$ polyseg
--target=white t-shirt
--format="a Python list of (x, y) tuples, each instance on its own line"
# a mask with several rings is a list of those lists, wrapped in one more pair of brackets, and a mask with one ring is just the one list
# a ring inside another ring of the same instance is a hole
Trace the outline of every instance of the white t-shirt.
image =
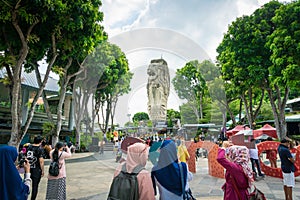
[(258, 157), (258, 149), (256, 148), (254, 149), (249, 149), (250, 158), (256, 159), (260, 159)]

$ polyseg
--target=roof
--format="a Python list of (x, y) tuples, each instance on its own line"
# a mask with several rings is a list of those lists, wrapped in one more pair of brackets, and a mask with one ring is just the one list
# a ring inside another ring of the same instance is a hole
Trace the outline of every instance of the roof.
[(289, 100), (287, 100), (286, 104), (289, 105), (287, 104), (297, 103), (295, 102), (300, 102), (300, 97), (297, 98)]
[(220, 126), (210, 123), (211, 124), (207, 123), (209, 124), (184, 124), (183, 127), (187, 128), (185, 127), (190, 127), (205, 128), (211, 128), (209, 127), (214, 128), (218, 127)]
[(286, 116), (285, 120), (286, 118), (286, 122), (300, 122), (300, 114), (295, 114), (297, 115), (290, 115)]
[[(295, 114), (297, 115), (289, 115), (285, 117), (286, 122), (300, 122), (300, 114)], [(262, 123), (274, 123), (274, 120), (265, 120), (267, 121), (263, 121)]]
[[(21, 77), (22, 82), (22, 86), (29, 87), (37, 90), (39, 87), (36, 76), (35, 72), (33, 71), (29, 73), (27, 73), (23, 71)], [(60, 87), (58, 83), (58, 80), (53, 78), (54, 77), (49, 76), (49, 77), (44, 90), (48, 92), (52, 92), (55, 93), (59, 92)], [(6, 75), (6, 71), (4, 68), (0, 70), (0, 79), (5, 77)], [(43, 74), (41, 74), (41, 77), (43, 81), (45, 75)]]

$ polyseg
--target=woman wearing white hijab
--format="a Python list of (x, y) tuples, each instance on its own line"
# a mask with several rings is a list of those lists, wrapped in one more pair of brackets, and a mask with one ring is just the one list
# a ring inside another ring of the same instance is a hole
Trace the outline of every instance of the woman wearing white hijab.
[[(120, 172), (124, 164), (125, 164), (127, 173), (132, 173), (134, 169), (138, 166), (145, 167), (147, 162), (149, 150), (147, 145), (142, 143), (136, 143), (129, 146), (128, 145), (127, 152), (127, 157), (125, 161), (120, 164), (114, 174), (115, 178)], [(149, 172), (147, 170), (143, 169), (144, 170), (141, 170), (137, 176), (139, 192), (139, 199), (142, 200), (155, 200), (154, 190), (153, 190), (151, 177)]]

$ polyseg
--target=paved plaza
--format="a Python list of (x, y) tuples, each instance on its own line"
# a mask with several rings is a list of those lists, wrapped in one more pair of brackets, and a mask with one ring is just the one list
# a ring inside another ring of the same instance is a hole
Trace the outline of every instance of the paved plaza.
[[(68, 159), (66, 164), (67, 176), (67, 200), (105, 200), (107, 196), (115, 169), (118, 164), (115, 161), (114, 153), (110, 151), (106, 151), (103, 156), (98, 153), (83, 153), (73, 154), (72, 158)], [(225, 180), (208, 175), (207, 158), (200, 158), (197, 162), (197, 172), (194, 176), (193, 180), (190, 182), (190, 186), (195, 197), (199, 200), (223, 200), (223, 193), (221, 187)], [(283, 188), (281, 179), (266, 176), (263, 180), (255, 182), (255, 186), (264, 192), (268, 200), (284, 200), (284, 195)], [(40, 200), (45, 199), (46, 194), (47, 178), (45, 177), (41, 180), (37, 199)], [(300, 177), (296, 177), (296, 186), (293, 191), (294, 196), (294, 200), (300, 200)], [(49, 160), (45, 160), (45, 169), (47, 175)], [(146, 168), (151, 171), (152, 166), (150, 162), (148, 162)]]

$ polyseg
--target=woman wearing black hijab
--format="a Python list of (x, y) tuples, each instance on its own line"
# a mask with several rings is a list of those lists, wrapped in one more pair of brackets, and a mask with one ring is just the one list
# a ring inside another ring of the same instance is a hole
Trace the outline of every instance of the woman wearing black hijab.
[[(156, 165), (152, 169), (151, 175), (155, 192), (156, 194), (156, 184), (158, 187), (160, 196), (159, 200), (182, 200), (184, 192), (185, 192), (186, 188), (187, 181), (191, 180), (192, 176), (190, 172), (188, 172), (186, 163), (183, 162), (179, 163), (178, 160), (176, 147), (175, 143), (171, 140), (165, 140), (162, 144), (160, 148), (160, 153), (158, 161)], [(183, 176), (181, 179), (181, 173)], [(183, 184), (182, 181), (180, 181), (183, 180)]]

